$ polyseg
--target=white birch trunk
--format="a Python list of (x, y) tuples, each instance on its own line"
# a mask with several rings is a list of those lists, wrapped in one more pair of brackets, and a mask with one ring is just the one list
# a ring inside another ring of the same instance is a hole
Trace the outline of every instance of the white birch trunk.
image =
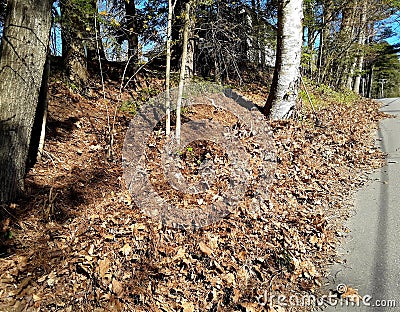
[(347, 78), (346, 88), (350, 90), (353, 90), (353, 78), (356, 66), (356, 59), (357, 61), (356, 57), (354, 61), (351, 65), (349, 72), (346, 74), (348, 75)]
[(285, 0), (279, 2), (278, 21), (278, 42), (276, 62), (274, 76), (270, 92), (265, 109), (271, 119), (284, 119), (290, 117), (295, 107), (297, 99), (300, 76), (300, 64), (302, 48), (302, 36), (303, 4), (303, 0)]
[(185, 77), (188, 45), (189, 29), (190, 2), (186, 3), (185, 10), (185, 21), (183, 35), (183, 49), (181, 63), (180, 75), (178, 91), (176, 110), (176, 139), (178, 144), (180, 144), (181, 122), (181, 115), (180, 115), (182, 100), (183, 92)]
[(171, 119), (170, 114), (171, 109), (170, 104), (170, 82), (171, 60), (171, 45), (172, 23), (172, 19), (174, 6), (176, 2), (172, 5), (172, 0), (168, 0), (168, 15), (167, 30), (166, 53), (166, 69), (165, 86), (166, 90), (165, 95), (165, 99), (166, 121), (166, 135), (168, 136), (170, 133), (170, 123)]
[(45, 132), (47, 120), (47, 115), (48, 111), (46, 106), (43, 116), (43, 118), (41, 132), (40, 136), (38, 149), (37, 158), (40, 159), (43, 153), (45, 140), (45, 136), (46, 130)]
[(358, 42), (359, 46), (359, 55), (357, 59), (357, 64), (356, 66), (357, 74), (355, 78), (353, 89), (354, 92), (359, 93), (360, 93), (361, 76), (362, 68), (363, 70), (364, 56), (364, 52), (361, 47), (363, 46), (365, 42), (366, 32), (367, 23), (366, 10), (366, 3), (363, 3), (360, 23), (359, 34)]

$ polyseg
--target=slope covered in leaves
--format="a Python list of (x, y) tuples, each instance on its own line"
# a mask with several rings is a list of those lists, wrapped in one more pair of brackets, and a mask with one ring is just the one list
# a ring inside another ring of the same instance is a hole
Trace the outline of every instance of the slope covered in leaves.
[[(335, 101), (317, 109), (318, 123), (307, 107), (303, 107), (299, 120), (271, 123), (277, 154), (277, 163), (270, 189), (270, 198), (254, 211), (248, 209), (252, 200), (251, 191), (246, 196), (238, 210), (215, 224), (193, 231), (166, 227), (144, 215), (133, 203), (123, 184), (121, 162), (121, 150), (130, 115), (117, 109), (114, 125), (112, 159), (107, 142), (107, 113), (122, 104), (111, 101), (119, 91), (112, 85), (107, 86), (108, 98), (104, 101), (97, 92), (84, 97), (72, 93), (61, 83), (54, 82), (51, 96), (49, 134), (46, 141), (45, 156), (31, 171), (27, 179), (29, 197), (7, 208), (7, 217), (3, 222), (3, 232), (13, 238), (3, 239), (3, 254), (0, 260), (0, 310), (5, 311), (209, 311), (264, 311), (272, 294), (303, 294), (316, 292), (325, 278), (327, 265), (336, 261), (335, 251), (344, 232), (343, 222), (348, 216), (352, 192), (366, 181), (362, 173), (380, 166), (384, 156), (374, 148), (373, 134), (378, 122), (383, 116), (378, 112), (379, 104), (361, 98), (349, 106)], [(283, 311), (271, 307), (271, 311)]]

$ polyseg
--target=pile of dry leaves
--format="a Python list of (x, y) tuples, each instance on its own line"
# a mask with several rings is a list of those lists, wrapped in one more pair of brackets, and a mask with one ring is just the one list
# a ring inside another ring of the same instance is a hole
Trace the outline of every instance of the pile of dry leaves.
[[(111, 117), (113, 145), (110, 153), (107, 111), (112, 113), (122, 102), (112, 103), (113, 91), (117, 92), (117, 86), (108, 86), (110, 100), (104, 101), (94, 92), (83, 97), (73, 94), (60, 83), (54, 82), (51, 91), (50, 120), (44, 155), (31, 171), (27, 179), (30, 195), (22, 201), (8, 207), (4, 213), (10, 223), (4, 231), (11, 238), (5, 239), (0, 264), (0, 311), (7, 311), (200, 311), (285, 311), (284, 307), (273, 307), (272, 295), (315, 293), (324, 281), (327, 265), (336, 261), (335, 250), (346, 230), (342, 224), (348, 215), (352, 192), (365, 181), (362, 173), (380, 166), (384, 156), (374, 148), (373, 133), (381, 116), (378, 103), (362, 99), (351, 105), (330, 105), (318, 111), (318, 124), (312, 114), (303, 116), (302, 121), (271, 122), (272, 135), (277, 152), (277, 159), (274, 178), (269, 186), (270, 198), (260, 203), (256, 212), (248, 207), (254, 207), (252, 191), (247, 192), (237, 209), (218, 222), (198, 229), (168, 227), (142, 213), (132, 200), (122, 178), (121, 151), (130, 116), (118, 110), (114, 121)], [(213, 160), (218, 159), (219, 151), (200, 142), (181, 154), (189, 177), (197, 169), (189, 165), (208, 153)], [(173, 200), (174, 192), (165, 192), (167, 199)], [(196, 114), (196, 106), (187, 115)], [(206, 150), (205, 154), (198, 153), (202, 147)]]

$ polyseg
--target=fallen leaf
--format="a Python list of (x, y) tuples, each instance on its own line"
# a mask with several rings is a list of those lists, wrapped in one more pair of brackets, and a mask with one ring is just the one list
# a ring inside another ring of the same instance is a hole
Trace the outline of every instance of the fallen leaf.
[(362, 300), (362, 298), (358, 293), (358, 289), (355, 289), (351, 287), (347, 286), (346, 290), (347, 291), (340, 296), (343, 298), (344, 298), (349, 301), (352, 302), (358, 303), (361, 298)]
[(53, 286), (55, 284), (56, 278), (56, 274), (53, 270), (48, 276), (47, 282), (48, 286)]
[(309, 243), (316, 244), (318, 241), (318, 237), (316, 235), (312, 235), (314, 236), (311, 236), (309, 241), (311, 242)]
[(112, 240), (116, 237), (112, 234), (107, 234), (103, 236), (106, 240)]
[(40, 301), (41, 299), (41, 297), (37, 296), (39, 295), (33, 294), (32, 299), (33, 297), (34, 302)]
[(121, 251), (123, 255), (128, 256), (131, 252), (132, 248), (131, 247), (127, 242), (120, 250)]
[(259, 305), (255, 303), (247, 302), (246, 303), (242, 303), (241, 306), (246, 309), (244, 310), (247, 312), (258, 312), (257, 307), (258, 309)]
[(235, 284), (235, 278), (234, 274), (230, 273), (228, 273), (227, 275), (226, 273), (226, 278), (225, 278), (227, 283), (229, 284), (227, 285), (231, 285)]
[(181, 247), (181, 249), (180, 247), (177, 253), (173, 258), (172, 260), (174, 261), (179, 260), (180, 260), (185, 257), (186, 251), (186, 249)]
[(213, 253), (213, 250), (209, 247), (203, 242), (200, 242), (199, 245), (200, 251), (209, 256)]
[(92, 256), (94, 252), (94, 246), (92, 243), (88, 251), (88, 253), (91, 257)]
[(113, 279), (112, 284), (112, 289), (113, 293), (117, 295), (118, 296), (120, 296), (123, 292), (123, 288), (122, 284), (118, 281), (119, 280)]
[(99, 261), (99, 273), (102, 279), (105, 275), (106, 274), (110, 267), (110, 261), (107, 257)]
[(183, 312), (193, 312), (194, 310), (194, 304), (191, 302), (185, 302), (183, 303), (182, 304)]

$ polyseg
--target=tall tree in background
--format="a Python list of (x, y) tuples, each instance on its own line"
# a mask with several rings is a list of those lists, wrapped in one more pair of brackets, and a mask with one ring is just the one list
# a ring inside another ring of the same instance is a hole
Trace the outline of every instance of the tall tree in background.
[[(380, 1), (376, 0), (352, 0), (348, 1), (320, 0), (306, 0), (314, 3), (317, 9), (310, 13), (306, 9), (307, 19), (307, 24), (317, 26), (316, 31), (319, 36), (318, 58), (316, 63), (317, 71), (317, 82), (327, 84), (337, 89), (351, 89), (357, 93), (367, 94), (367, 81), (371, 81), (371, 63), (367, 60), (366, 55), (373, 44), (391, 36), (390, 27), (383, 21), (399, 9), (399, 2), (395, 0)], [(312, 78), (309, 64), (304, 73)]]
[(80, 86), (85, 84), (88, 79), (87, 61), (91, 59), (95, 59), (96, 55), (95, 26), (94, 17), (97, 12), (96, 0), (60, 0), (62, 35), (62, 53), (67, 73), (70, 79)]
[(139, 58), (139, 36), (143, 29), (143, 23), (142, 18), (138, 16), (136, 5), (134, 0), (123, 0), (124, 12), (125, 15), (122, 22), (118, 27), (117, 36), (118, 34), (118, 41), (121, 45), (125, 39), (128, 44), (128, 51), (127, 56), (131, 64), (137, 65)]
[(379, 52), (375, 55), (375, 59), (371, 60), (374, 67), (374, 81), (371, 92), (373, 97), (378, 98), (382, 97), (382, 92), (384, 97), (396, 97), (400, 96), (400, 61), (398, 55), (399, 51), (399, 47), (392, 46), (385, 42), (377, 45), (375, 47)]
[(368, 30), (367, 15), (366, 13), (367, 9), (368, 1), (364, 1), (361, 5), (360, 22), (358, 26), (357, 37), (357, 53), (354, 59), (353, 67), (355, 68), (354, 83), (352, 87), (354, 92), (359, 93), (361, 84), (363, 66), (364, 64), (364, 47), (366, 43), (366, 40), (368, 36)]
[(173, 14), (174, 18), (172, 19), (171, 32), (171, 68), (174, 70), (180, 70), (182, 51), (183, 53), (182, 35), (182, 31), (184, 27), (184, 18), (185, 6), (188, 0), (175, 0), (173, 6)]
[(48, 48), (51, 23), (51, 0), (31, 0), (27, 1), (17, 0), (8, 0), (1, 48), (0, 61), (0, 195), (0, 202), (9, 202), (14, 200), (18, 194), (24, 190), (23, 180), (25, 176), (33, 125), (37, 109)]
[(265, 65), (265, 54), (266, 38), (272, 37), (266, 28), (266, 24), (270, 25), (265, 21), (266, 15), (261, 9), (261, 3), (257, 0), (252, 1), (251, 4), (239, 1), (215, 0), (210, 3), (205, 1), (197, 6), (194, 14), (196, 14), (195, 38), (199, 38), (196, 42), (195, 71), (205, 77), (213, 73), (215, 81), (223, 82), (228, 81), (230, 77), (234, 77), (241, 78), (241, 71), (243, 65), (252, 63), (257, 66), (261, 67)]
[(137, 23), (135, 0), (125, 0), (125, 7), (126, 17), (125, 15), (126, 22), (126, 26), (128, 30), (127, 40), (128, 42), (128, 57), (132, 58), (132, 62), (136, 65), (138, 61), (139, 37), (139, 31)]
[[(318, 83), (323, 82), (328, 73), (329, 69), (328, 63), (329, 65), (334, 58), (329, 52), (329, 48), (332, 42), (332, 38), (331, 34), (335, 31), (333, 29), (336, 16), (335, 5), (333, 0), (323, 0), (320, 5), (322, 13), (321, 13), (319, 25), (319, 42), (318, 53), (317, 66), (318, 70), (317, 81)], [(316, 24), (317, 20), (313, 22)]]
[(347, 1), (342, 11), (342, 17), (340, 29), (337, 40), (336, 41), (340, 50), (341, 54), (335, 61), (335, 67), (339, 73), (336, 77), (335, 85), (342, 89), (352, 89), (352, 77), (354, 70), (352, 62), (353, 55), (354, 51), (353, 50), (356, 40), (356, 23), (358, 0), (351, 0)]
[(282, 119), (290, 117), (296, 104), (300, 79), (300, 66), (302, 47), (302, 37), (303, 27), (302, 23), (303, 17), (303, 0), (285, 0), (279, 2), (278, 13), (277, 51), (276, 61), (273, 79), (270, 92), (263, 112), (268, 115), (272, 119)]

